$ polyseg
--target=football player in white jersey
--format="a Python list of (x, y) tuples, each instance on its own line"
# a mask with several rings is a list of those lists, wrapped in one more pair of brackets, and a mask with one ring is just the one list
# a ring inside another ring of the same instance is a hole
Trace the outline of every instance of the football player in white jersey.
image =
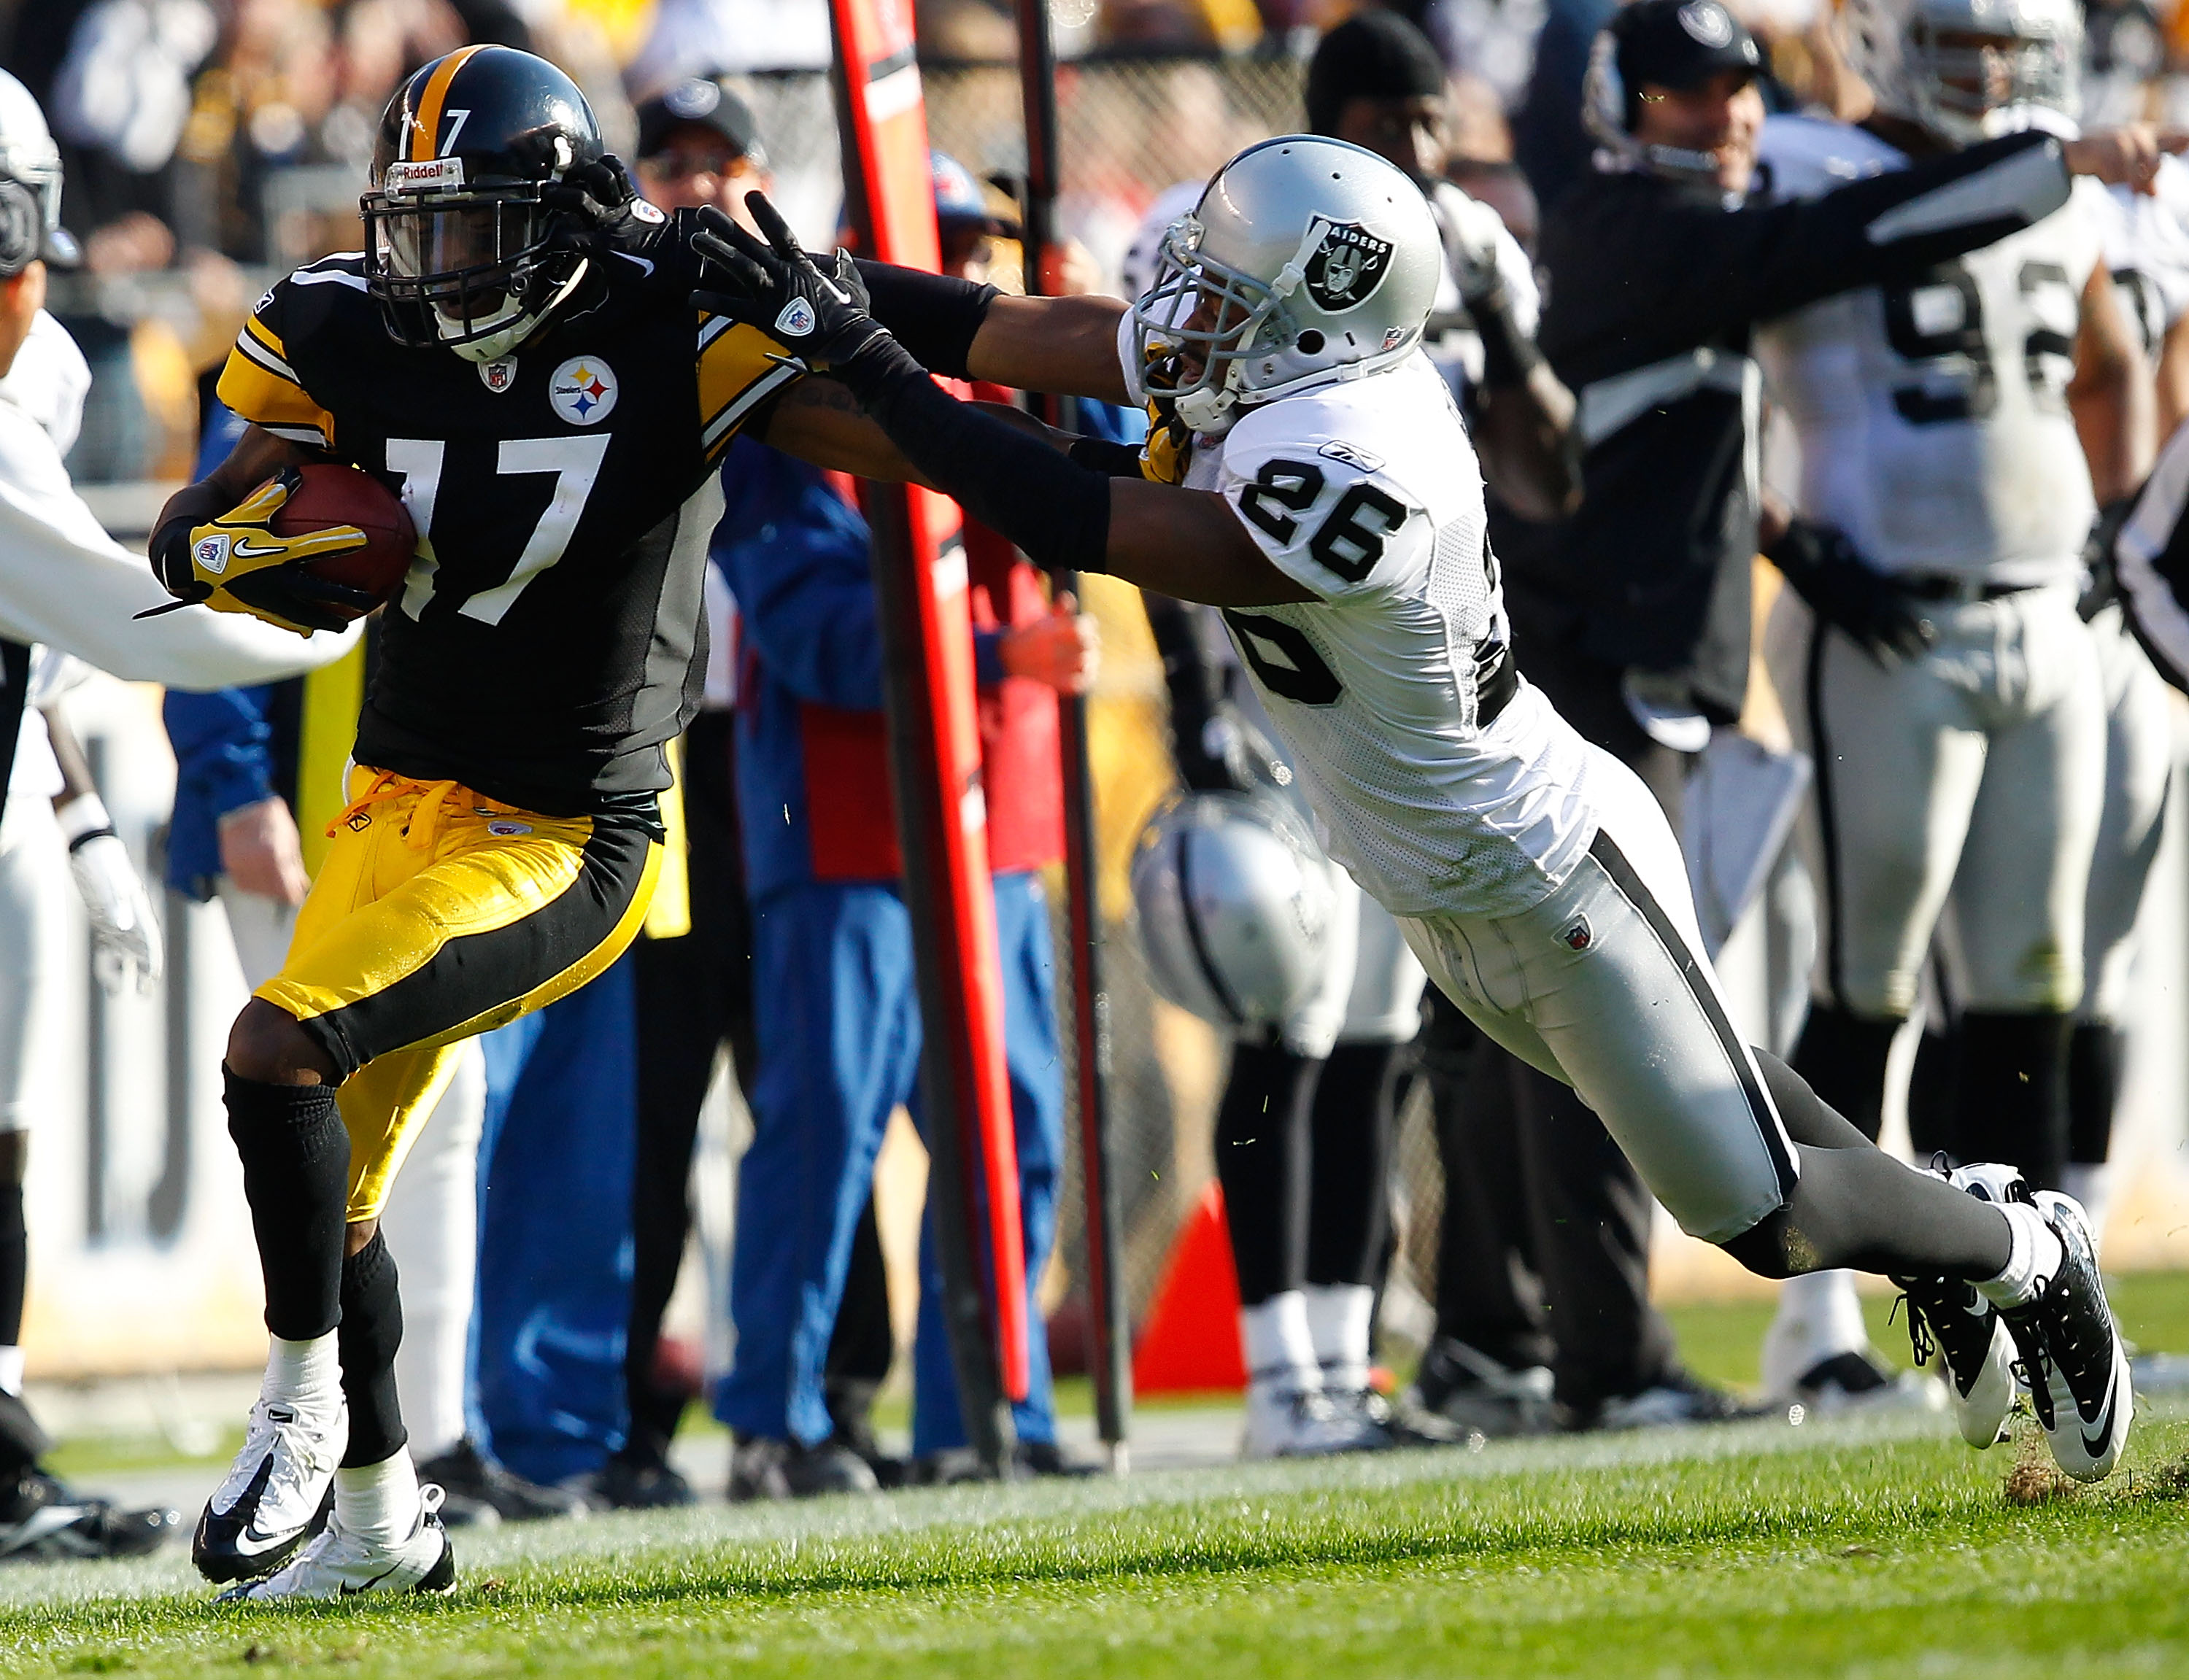
[[(1852, 291), (1782, 318), (1757, 336), (1758, 358), (1800, 443), (1799, 516), (1835, 533), (1912, 603), (1928, 629), (1921, 651), (1873, 653), (1832, 627), (1778, 626), (1774, 676), (1816, 771), (1808, 848), (1823, 910), (1813, 1005), (1793, 1063), (1836, 1108), (1875, 1136), (1890, 1043), (1915, 1003), (1920, 969), (1949, 895), (1955, 910), (1961, 1001), (1954, 1113), (1942, 1130), (1956, 1159), (2012, 1161), (2044, 1190), (2061, 1185), (2067, 1141), (2065, 1072), (2071, 1021), (2083, 993), (2084, 900), (2101, 798), (2105, 719), (2097, 655), (2077, 612), (2084, 542), (2099, 503), (2130, 493), (2147, 465), (2152, 439), (2149, 381), (2101, 256), (2105, 190), (2087, 178), (2044, 220), (1902, 284)], [(1843, 17), (1851, 59), (1875, 90), (1878, 110), (1861, 127), (1795, 116), (1765, 124), (1758, 173), (1777, 199), (1806, 198), (2017, 128), (2068, 128), (2080, 25), (2072, 0), (1855, 0)]]
[[(1177, 482), (1151, 482), (1138, 455), (952, 400), (874, 318), (848, 257), (817, 268), (762, 199), (751, 200), (766, 244), (721, 221), (704, 250), (723, 275), (702, 305), (759, 322), (843, 386), (918, 472), (1044, 563), (1097, 570), (1219, 606), (1340, 862), (1397, 918), (1432, 978), (1500, 1044), (1581, 1091), (1683, 1227), (1771, 1277), (1844, 1265), (1892, 1272), (1942, 1344), (1971, 1440), (1993, 1440), (2012, 1399), (2010, 1346), (2020, 1349), (2056, 1462), (2078, 1478), (2102, 1477), (2118, 1457), (2131, 1405), (2126, 1369), (2078, 1208), (2000, 1168), (1970, 1174), (1967, 1189), (1893, 1161), (1824, 1104), (1785, 1064), (1741, 1043), (1705, 956), (1677, 843), (1656, 803), (1633, 773), (1581, 738), (1511, 665), (1496, 564), (1485, 544), (1481, 482), (1448, 389), (1417, 348), (1436, 286), (1436, 229), (1419, 192), (1383, 160), (1339, 142), (1294, 135), (1262, 143), (1230, 161), (1167, 241), (1158, 283), (1123, 319), (1117, 360), (1095, 355), (1100, 307), (978, 297), (952, 335), (900, 290), (898, 307), (981, 377), (1114, 401), (1159, 395), (1178, 415)], [(2055, 200), (2068, 179), (2056, 141), (2031, 147)]]
[(100, 801), (74, 755), (65, 730), (50, 736), (41, 708), (87, 674), (71, 654), (127, 678), (197, 687), (274, 680), (339, 657), (355, 634), (300, 640), (263, 624), (200, 607), (141, 622), (132, 612), (166, 603), (144, 566), (115, 544), (72, 488), (62, 459), (79, 431), (90, 373), (73, 340), (42, 307), (48, 262), (72, 260), (71, 244), (59, 228), (60, 158), (37, 102), (14, 77), (0, 71), (0, 720), (4, 720), (0, 825), (0, 1558), (129, 1556), (161, 1545), (178, 1519), (171, 1511), (127, 1511), (76, 1496), (36, 1463), (47, 1442), (20, 1398), (25, 1364), (18, 1342), (28, 1264), (23, 1189), (33, 1107), (45, 1094), (42, 1070), (57, 992), (81, 982), (60, 961), (65, 927), (56, 882), (71, 868), (89, 916), (102, 978), (151, 979), (160, 966), (159, 932), (144, 889)]

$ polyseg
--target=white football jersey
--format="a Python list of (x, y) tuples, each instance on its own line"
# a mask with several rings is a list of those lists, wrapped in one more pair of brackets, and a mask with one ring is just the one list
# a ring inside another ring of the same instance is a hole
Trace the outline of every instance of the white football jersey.
[(2189, 166), (2174, 155), (2163, 155), (2152, 194), (2138, 194), (2125, 187), (2117, 187), (2093, 203), (2101, 206), (2104, 260), (2134, 317), (2146, 351), (2155, 358), (2168, 331), (2189, 309)]
[[(1793, 424), (1801, 449), (1800, 512), (1844, 531), (1867, 560), (1887, 572), (1950, 574), (2020, 587), (2075, 579), (2095, 508), (2086, 463), (2067, 403), (2084, 287), (2100, 261), (2104, 188), (2079, 178), (2069, 203), (2032, 228), (1937, 268), (1913, 283), (1844, 292), (1767, 324), (1755, 346), (1774, 397)], [(1765, 125), (1761, 152), (1770, 194), (1781, 200), (1817, 196), (1851, 179), (1905, 166), (1904, 155), (1858, 127), (1808, 117), (1772, 117)]]
[(1530, 908), (1564, 880), (1595, 836), (1584, 744), (1537, 690), (1525, 685), (1488, 726), (1479, 722), (1478, 664), (1508, 640), (1496, 564), (1487, 546), (1480, 472), (1448, 388), (1428, 358), (1418, 354), (1389, 370), (1249, 409), (1223, 438), (1196, 440), (1183, 482), (1224, 494), (1272, 563), (1317, 595), (1313, 602), (1225, 610), (1222, 618), (1318, 817), (1330, 854), (1394, 914), (1503, 916)]

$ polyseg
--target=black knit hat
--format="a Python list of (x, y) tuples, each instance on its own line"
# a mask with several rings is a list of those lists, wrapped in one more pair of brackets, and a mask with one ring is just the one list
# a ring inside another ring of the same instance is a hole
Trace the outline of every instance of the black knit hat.
[(1394, 12), (1372, 8), (1357, 14), (1323, 37), (1309, 66), (1305, 94), (1306, 114), (1311, 132), (1332, 137), (1346, 103), (1354, 99), (1412, 99), (1442, 93), (1445, 82), (1445, 70), (1433, 44), (1418, 27)]

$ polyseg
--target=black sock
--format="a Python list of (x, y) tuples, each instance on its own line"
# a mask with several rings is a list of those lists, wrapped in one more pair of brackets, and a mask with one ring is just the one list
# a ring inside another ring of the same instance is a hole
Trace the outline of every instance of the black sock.
[(1217, 1116), (1214, 1142), (1217, 1170), (1222, 1185), (1242, 1305), (1252, 1307), (1283, 1291), (1299, 1288), (1304, 1283), (1309, 1185), (1308, 1120), (1317, 1074), (1323, 1064), (1279, 1046), (1242, 1044), (1235, 1046), (1230, 1072)]
[(2072, 1018), (2062, 1012), (1963, 1011), (1960, 1026), (1959, 1089), (1952, 1153), (1962, 1162), (1995, 1161), (2017, 1166), (2033, 1188), (2058, 1189), (2068, 1154), (2067, 1064)]
[(1756, 1059), (1799, 1151), (1801, 1174), (1784, 1207), (1747, 1232), (1719, 1244), (1752, 1271), (1773, 1277), (1841, 1266), (1898, 1277), (1931, 1276), (1982, 1278), (1997, 1275), (2010, 1257), (2011, 1235), (1999, 1209), (1956, 1189), (1935, 1175), (1909, 1169), (1875, 1147), (1827, 1108), (1805, 1082), (1775, 1057), (1759, 1051)]
[(1825, 1103), (1873, 1142), (1881, 1131), (1886, 1063), (1901, 1021), (1859, 1017), (1835, 1005), (1814, 1003), (1791, 1059), (1792, 1067)]
[(1957, 1097), (1960, 1055), (1957, 1022), (1941, 1028), (1926, 1023), (1919, 1037), (1910, 1074), (1908, 1098), (1908, 1119), (1911, 1152), (1917, 1161), (1926, 1161), (1941, 1151), (1952, 1157), (1959, 1103)]
[(1338, 1045), (1323, 1066), (1310, 1105), (1310, 1184), (1305, 1281), (1313, 1285), (1373, 1285), (1377, 1282), (1389, 1223), (1388, 1170), (1402, 1061), (1411, 1047), (1404, 1043)]
[(2102, 1165), (2109, 1159), (2110, 1140), (2125, 1057), (2126, 1034), (2107, 1022), (2078, 1022), (2073, 1029), (2068, 1047), (2067, 1086), (2068, 1136), (2067, 1160), (2079, 1165)]
[(288, 1340), (308, 1340), (333, 1330), (341, 1317), (340, 1298), (350, 1146), (332, 1086), (277, 1085), (244, 1079), (223, 1068), (230, 1133), (240, 1157), (266, 1289), (265, 1322), (271, 1333)]
[(337, 1336), (342, 1386), (349, 1412), (348, 1446), (342, 1463), (353, 1469), (382, 1462), (407, 1443), (407, 1432), (401, 1419), (393, 1365), (404, 1328), (396, 1267), (382, 1237), (376, 1231), (370, 1243), (341, 1265), (341, 1320)]
[(19, 1346), (27, 1281), (27, 1246), (23, 1187), (20, 1182), (0, 1183), (0, 1346)]

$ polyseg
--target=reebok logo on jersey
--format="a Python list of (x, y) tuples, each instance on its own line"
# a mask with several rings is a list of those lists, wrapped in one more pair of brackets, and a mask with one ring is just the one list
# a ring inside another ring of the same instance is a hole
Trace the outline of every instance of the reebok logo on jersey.
[(775, 330), (778, 335), (787, 338), (801, 338), (811, 335), (817, 324), (817, 317), (810, 302), (801, 297), (794, 297), (786, 304), (775, 322)]
[(212, 535), (201, 539), (193, 549), (193, 562), (200, 571), (218, 576), (224, 573), (229, 556), (231, 538), (225, 535)]
[(1314, 221), (1323, 231), (1305, 267), (1303, 280), (1312, 300), (1326, 313), (1340, 313), (1361, 306), (1373, 296), (1389, 270), (1394, 249), (1392, 242), (1371, 234), (1359, 224), (1317, 217)]
[(1332, 440), (1321, 446), (1318, 454), (1356, 467), (1364, 471), (1372, 472), (1379, 470), (1384, 464), (1383, 458), (1342, 440)]
[(572, 425), (592, 426), (605, 419), (614, 409), (618, 394), (617, 378), (607, 364), (596, 358), (579, 357), (565, 362), (556, 369), (549, 381), (549, 401), (558, 416)]

